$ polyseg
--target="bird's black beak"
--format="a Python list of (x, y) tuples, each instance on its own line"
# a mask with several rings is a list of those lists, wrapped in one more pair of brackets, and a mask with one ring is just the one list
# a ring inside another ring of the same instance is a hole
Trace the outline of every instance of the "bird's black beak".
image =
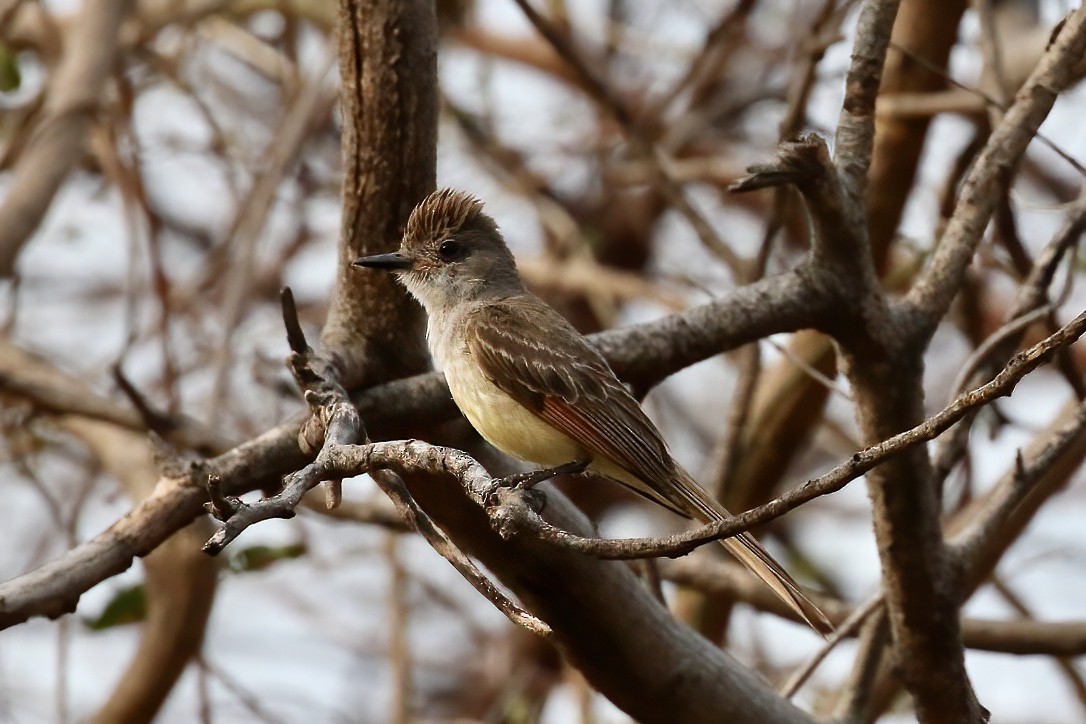
[(412, 260), (397, 252), (361, 257), (352, 262), (352, 266), (356, 267), (377, 269), (391, 271), (409, 269), (412, 265)]

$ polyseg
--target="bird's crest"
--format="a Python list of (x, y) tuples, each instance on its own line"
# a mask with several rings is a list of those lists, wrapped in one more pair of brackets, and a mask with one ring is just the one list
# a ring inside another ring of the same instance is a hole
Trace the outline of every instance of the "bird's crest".
[(462, 191), (450, 188), (445, 188), (432, 193), (419, 204), (411, 213), (404, 233), (405, 238), (419, 243), (446, 237), (456, 232), (482, 215), (483, 202), (475, 196)]

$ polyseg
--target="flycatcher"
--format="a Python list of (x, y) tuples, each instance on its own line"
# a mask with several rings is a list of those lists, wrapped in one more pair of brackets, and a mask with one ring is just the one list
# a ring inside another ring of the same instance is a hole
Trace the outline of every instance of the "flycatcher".
[[(726, 520), (732, 516), (673, 459), (657, 429), (600, 354), (563, 316), (525, 289), (512, 255), (492, 218), (483, 212), (481, 200), (462, 192), (445, 188), (430, 195), (411, 212), (399, 252), (359, 258), (354, 266), (393, 271), (428, 313), (427, 340), (436, 364), (443, 370), (455, 403), (484, 439), (509, 456), (549, 467), (590, 459), (589, 469), (626, 485), (641, 495), (681, 515), (706, 523)], [(832, 629), (824, 614), (806, 597), (796, 583), (752, 536), (746, 533), (720, 542), (737, 558), (766, 583), (811, 626), (822, 633)]]

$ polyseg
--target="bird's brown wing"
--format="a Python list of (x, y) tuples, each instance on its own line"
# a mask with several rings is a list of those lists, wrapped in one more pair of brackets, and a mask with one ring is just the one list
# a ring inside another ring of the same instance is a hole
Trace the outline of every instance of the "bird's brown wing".
[(500, 301), (469, 317), (467, 335), (470, 354), (493, 383), (540, 418), (581, 444), (591, 456), (608, 458), (636, 480), (621, 480), (655, 502), (689, 518), (689, 508), (673, 489), (676, 468), (660, 434), (633, 397), (612, 372), (605, 360), (563, 317), (535, 297), (521, 297)]

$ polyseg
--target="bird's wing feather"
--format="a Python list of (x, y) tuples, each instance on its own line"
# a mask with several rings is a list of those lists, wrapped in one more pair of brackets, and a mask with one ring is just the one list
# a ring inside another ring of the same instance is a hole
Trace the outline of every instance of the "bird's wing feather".
[[(654, 501), (687, 516), (691, 515), (683, 496), (675, 496), (670, 484), (675, 474), (674, 463), (661, 436), (630, 393), (616, 377), (604, 359), (563, 317), (538, 299), (530, 297), (505, 300), (486, 306), (486, 313), (469, 317), (467, 335), (469, 352), (493, 384), (548, 423), (578, 442), (594, 457), (606, 457), (638, 481), (622, 480)], [(560, 328), (562, 333), (546, 335), (539, 331)]]

